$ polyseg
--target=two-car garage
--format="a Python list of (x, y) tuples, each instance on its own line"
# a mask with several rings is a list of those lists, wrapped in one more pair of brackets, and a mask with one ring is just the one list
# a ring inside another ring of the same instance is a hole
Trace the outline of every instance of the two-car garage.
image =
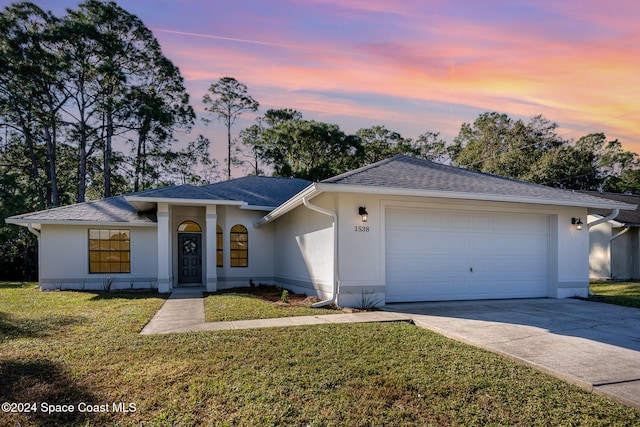
[(385, 214), (385, 246), (386, 302), (395, 302), (544, 297), (548, 294), (549, 244), (549, 216), (540, 214), (492, 212), (454, 211), (421, 208), (387, 207)]

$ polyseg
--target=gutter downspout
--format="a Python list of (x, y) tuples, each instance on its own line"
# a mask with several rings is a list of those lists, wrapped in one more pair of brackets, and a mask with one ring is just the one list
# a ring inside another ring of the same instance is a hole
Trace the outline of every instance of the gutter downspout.
[(332, 218), (332, 224), (334, 235), (334, 264), (333, 279), (332, 294), (329, 299), (312, 304), (313, 309), (336, 303), (337, 306), (338, 288), (339, 279), (338, 264), (338, 227), (337, 214), (335, 213), (311, 204), (305, 195), (303, 199), (304, 206), (319, 213), (333, 217)]
[(28, 223), (27, 225), (28, 231), (35, 235), (38, 239), (39, 242), (39, 240), (41, 235), (38, 231), (34, 229), (31, 223)]
[(619, 209), (616, 208), (607, 216), (599, 219), (587, 224), (587, 227), (590, 228), (594, 226), (608, 221), (613, 219), (617, 217), (619, 213)]
[(630, 227), (628, 226), (624, 228), (624, 229), (612, 236), (611, 236), (609, 240), (610, 242), (616, 239), (624, 234), (630, 230)]

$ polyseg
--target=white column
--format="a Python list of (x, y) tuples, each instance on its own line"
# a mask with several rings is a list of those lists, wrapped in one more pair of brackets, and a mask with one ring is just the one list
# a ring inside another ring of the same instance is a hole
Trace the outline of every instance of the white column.
[(167, 203), (158, 203), (157, 216), (157, 231), (158, 271), (157, 279), (158, 285), (158, 292), (162, 293), (166, 293), (170, 292), (172, 287), (171, 278), (171, 249), (170, 222), (169, 207)]
[(208, 292), (215, 292), (217, 289), (217, 261), (216, 263), (217, 245), (216, 230), (217, 222), (216, 205), (206, 205), (206, 229), (205, 227), (206, 234), (206, 263), (205, 261), (206, 269), (206, 288)]

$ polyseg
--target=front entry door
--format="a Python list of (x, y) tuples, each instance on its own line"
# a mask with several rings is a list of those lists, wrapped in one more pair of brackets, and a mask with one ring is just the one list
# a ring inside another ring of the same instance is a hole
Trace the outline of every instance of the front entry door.
[(202, 258), (201, 233), (178, 233), (178, 249), (179, 253), (178, 260), (179, 265), (178, 280), (179, 284), (196, 283), (202, 283)]

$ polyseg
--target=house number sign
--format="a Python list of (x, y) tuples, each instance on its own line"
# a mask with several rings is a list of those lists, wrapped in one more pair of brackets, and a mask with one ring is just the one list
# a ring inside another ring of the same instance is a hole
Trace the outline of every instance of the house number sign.
[(355, 232), (368, 232), (370, 231), (370, 227), (368, 226), (357, 226), (359, 225), (355, 226)]

